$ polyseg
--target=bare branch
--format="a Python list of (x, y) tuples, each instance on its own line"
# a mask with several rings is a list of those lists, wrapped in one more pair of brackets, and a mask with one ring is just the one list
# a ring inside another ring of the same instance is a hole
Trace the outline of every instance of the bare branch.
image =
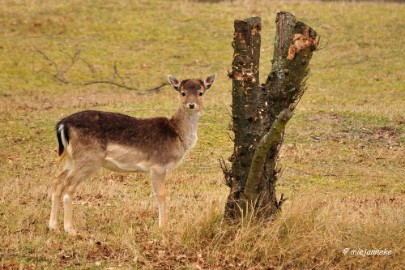
[[(83, 85), (88, 86), (86, 85), (101, 84), (108, 84), (123, 88), (127, 89), (128, 90), (140, 90), (137, 88), (131, 87), (124, 84), (121, 84), (113, 81), (103, 80), (95, 80), (97, 81), (92, 81), (84, 82)], [(137, 94), (141, 95), (145, 95), (154, 92), (158, 92), (165, 86), (170, 85), (167, 83), (163, 83), (159, 85), (159, 86), (148, 89), (143, 90)]]
[(71, 55), (65, 52), (61, 52), (63, 53), (71, 58), (71, 62), (64, 70), (59, 72), (62, 77), (73, 67), (78, 60), (80, 60), (80, 55), (81, 53), (80, 48), (76, 48), (74, 55)]
[[(55, 74), (52, 74), (52, 76), (62, 83), (67, 84), (71, 82), (64, 77), (73, 67), (80, 60), (87, 65), (87, 66), (92, 73), (95, 73), (96, 71), (93, 65), (88, 62), (81, 57), (81, 52), (80, 48), (76, 48), (75, 53), (72, 55), (66, 52), (60, 52), (70, 58), (70, 63), (67, 67), (62, 68), (50, 57), (40, 49), (34, 47), (34, 49), (42, 58), (48, 62), (53, 66), (55, 70)], [(119, 73), (118, 68), (117, 62), (114, 62), (113, 69), (112, 80), (99, 80), (87, 81), (80, 84), (86, 86), (96, 84), (108, 84), (112, 85), (129, 90), (135, 90), (137, 91), (141, 89), (134, 87), (130, 86), (125, 83), (125, 79), (131, 81), (131, 77), (124, 77)], [(157, 93), (164, 87), (170, 83), (164, 82), (157, 86), (143, 90), (137, 93), (140, 95), (144, 95), (152, 93)], [(118, 79), (119, 82), (115, 81)]]
[(283, 193), (282, 193), (279, 201), (276, 201), (276, 204), (277, 208), (281, 210), (281, 208), (282, 204), (289, 198), (285, 198)]
[(128, 90), (140, 90), (137, 88), (131, 87), (123, 84), (117, 83), (113, 81), (105, 80), (94, 80), (96, 81), (92, 81), (84, 82), (83, 85), (88, 86), (88, 85), (99, 84), (107, 84), (114, 85), (118, 87), (124, 88)]
[(51, 75), (59, 81), (66, 84), (70, 82), (64, 78), (63, 75), (64, 73), (61, 72), (57, 63), (54, 61), (47, 55), (42, 51), (39, 49), (34, 47), (34, 50), (44, 58), (44, 60), (48, 61), (50, 64), (54, 66), (56, 73), (56, 74)]
[(91, 73), (95, 74), (93, 73), (96, 73), (96, 71), (95, 67), (86, 60), (84, 58), (80, 57), (80, 60), (87, 65), (87, 66), (91, 72)]
[(152, 93), (156, 93), (160, 92), (161, 89), (166, 86), (170, 84), (166, 82), (165, 82), (160, 85), (159, 86), (144, 90), (138, 93), (140, 95), (144, 95)]
[(222, 156), (219, 160), (219, 163), (222, 170), (224, 174), (224, 177), (225, 183), (228, 187), (232, 187), (232, 178), (231, 169), (227, 166), (225, 161), (223, 157)]
[(125, 83), (122, 76), (120, 75), (118, 71), (117, 62), (115, 61), (113, 66), (114, 72), (113, 77), (115, 80), (116, 76), (121, 82), (121, 84), (125, 85)]

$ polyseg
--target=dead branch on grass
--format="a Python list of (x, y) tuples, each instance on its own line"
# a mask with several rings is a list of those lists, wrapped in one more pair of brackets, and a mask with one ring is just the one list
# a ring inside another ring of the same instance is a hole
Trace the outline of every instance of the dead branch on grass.
[[(132, 87), (109, 80), (94, 80), (96, 81), (92, 81), (84, 82), (83, 85), (88, 86), (86, 85), (101, 84), (108, 84), (123, 88), (127, 89), (128, 90), (140, 90), (140, 89)], [(170, 85), (167, 83), (163, 83), (158, 86), (152, 88), (141, 90), (143, 91), (138, 92), (139, 95), (143, 95), (151, 93), (157, 93), (165, 86)]]
[[(56, 72), (52, 75), (56, 80), (65, 84), (73, 83), (64, 77), (73, 67), (79, 60), (86, 64), (92, 74), (96, 73), (96, 70), (92, 64), (82, 58), (80, 48), (76, 48), (75, 53), (71, 55), (65, 52), (61, 52), (66, 55), (70, 58), (70, 62), (68, 66), (63, 68), (44, 52), (37, 48), (33, 48), (37, 53), (42, 56), (42, 58), (53, 66)], [(106, 84), (113, 85), (117, 87), (126, 89), (131, 90), (140, 91), (136, 94), (145, 95), (153, 93), (158, 93), (161, 89), (169, 84), (165, 81), (158, 86), (146, 89), (141, 89), (133, 87), (125, 83), (125, 79), (132, 79), (129, 77), (124, 77), (119, 73), (117, 63), (114, 61), (112, 79), (106, 80), (93, 80), (87, 81), (80, 83), (75, 83), (77, 84), (86, 86), (90, 85), (99, 84)]]
[[(68, 84), (69, 82), (65, 77), (64, 79), (64, 74), (66, 74), (68, 70), (69, 69), (65, 69), (63, 72), (60, 68), (58, 64), (54, 61), (46, 54), (44, 52), (37, 48), (34, 48), (35, 51), (43, 57), (43, 59), (50, 63), (53, 67), (54, 65), (55, 71), (56, 73), (51, 75), (59, 81), (65, 84)], [(70, 65), (69, 70), (73, 65), (74, 63)]]

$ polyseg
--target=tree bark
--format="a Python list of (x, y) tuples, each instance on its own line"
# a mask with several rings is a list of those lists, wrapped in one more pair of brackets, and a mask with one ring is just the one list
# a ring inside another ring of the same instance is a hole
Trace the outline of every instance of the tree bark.
[(232, 80), (232, 114), (234, 138), (234, 152), (230, 159), (232, 166), (229, 170), (222, 162), (226, 183), (231, 188), (225, 208), (225, 216), (229, 219), (236, 219), (249, 213), (253, 213), (258, 217), (268, 218), (274, 215), (280, 207), (283, 199), (279, 201), (276, 198), (275, 186), (277, 179), (276, 161), (283, 139), (285, 127), (305, 90), (305, 79), (308, 74), (308, 64), (318, 43), (317, 33), (311, 28), (303, 23), (297, 21), (292, 13), (282, 12), (277, 14), (276, 31), (272, 69), (264, 85), (260, 85), (259, 80), (259, 67), (261, 36), (261, 21), (258, 16), (241, 21), (237, 19), (234, 23), (235, 32), (233, 44), (234, 50), (234, 57), (232, 65), (232, 71), (229, 75)]

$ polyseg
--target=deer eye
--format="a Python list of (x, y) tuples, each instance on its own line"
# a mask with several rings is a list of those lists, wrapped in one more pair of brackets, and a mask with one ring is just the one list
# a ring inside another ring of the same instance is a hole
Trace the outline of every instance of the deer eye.
[(186, 96), (186, 93), (184, 92), (181, 93), (182, 96)]
[(203, 96), (204, 94), (205, 93), (201, 92), (200, 91), (199, 96)]

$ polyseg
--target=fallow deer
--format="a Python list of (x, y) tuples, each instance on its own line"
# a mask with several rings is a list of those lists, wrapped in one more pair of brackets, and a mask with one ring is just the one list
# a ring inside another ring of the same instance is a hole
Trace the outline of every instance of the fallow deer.
[(64, 164), (64, 168), (56, 180), (52, 192), (52, 205), (49, 223), (50, 230), (57, 230), (57, 218), (60, 201), (63, 194), (64, 214), (64, 231), (72, 235), (76, 234), (72, 221), (72, 202), (77, 186), (99, 168), (104, 167), (114, 171), (125, 172), (135, 172), (142, 171), (150, 173), (152, 181), (152, 188), (158, 204), (159, 216), (159, 226), (163, 226), (167, 220), (166, 207), (166, 195), (165, 178), (168, 173), (180, 164), (185, 154), (197, 143), (197, 126), (200, 112), (203, 108), (204, 93), (212, 86), (215, 79), (215, 73), (203, 80), (197, 79), (179, 80), (172, 76), (168, 76), (169, 82), (180, 95), (181, 104), (178, 110), (171, 118), (161, 117), (141, 119), (117, 113), (87, 110), (70, 115), (58, 122), (56, 126), (56, 130), (59, 147), (59, 154)]

